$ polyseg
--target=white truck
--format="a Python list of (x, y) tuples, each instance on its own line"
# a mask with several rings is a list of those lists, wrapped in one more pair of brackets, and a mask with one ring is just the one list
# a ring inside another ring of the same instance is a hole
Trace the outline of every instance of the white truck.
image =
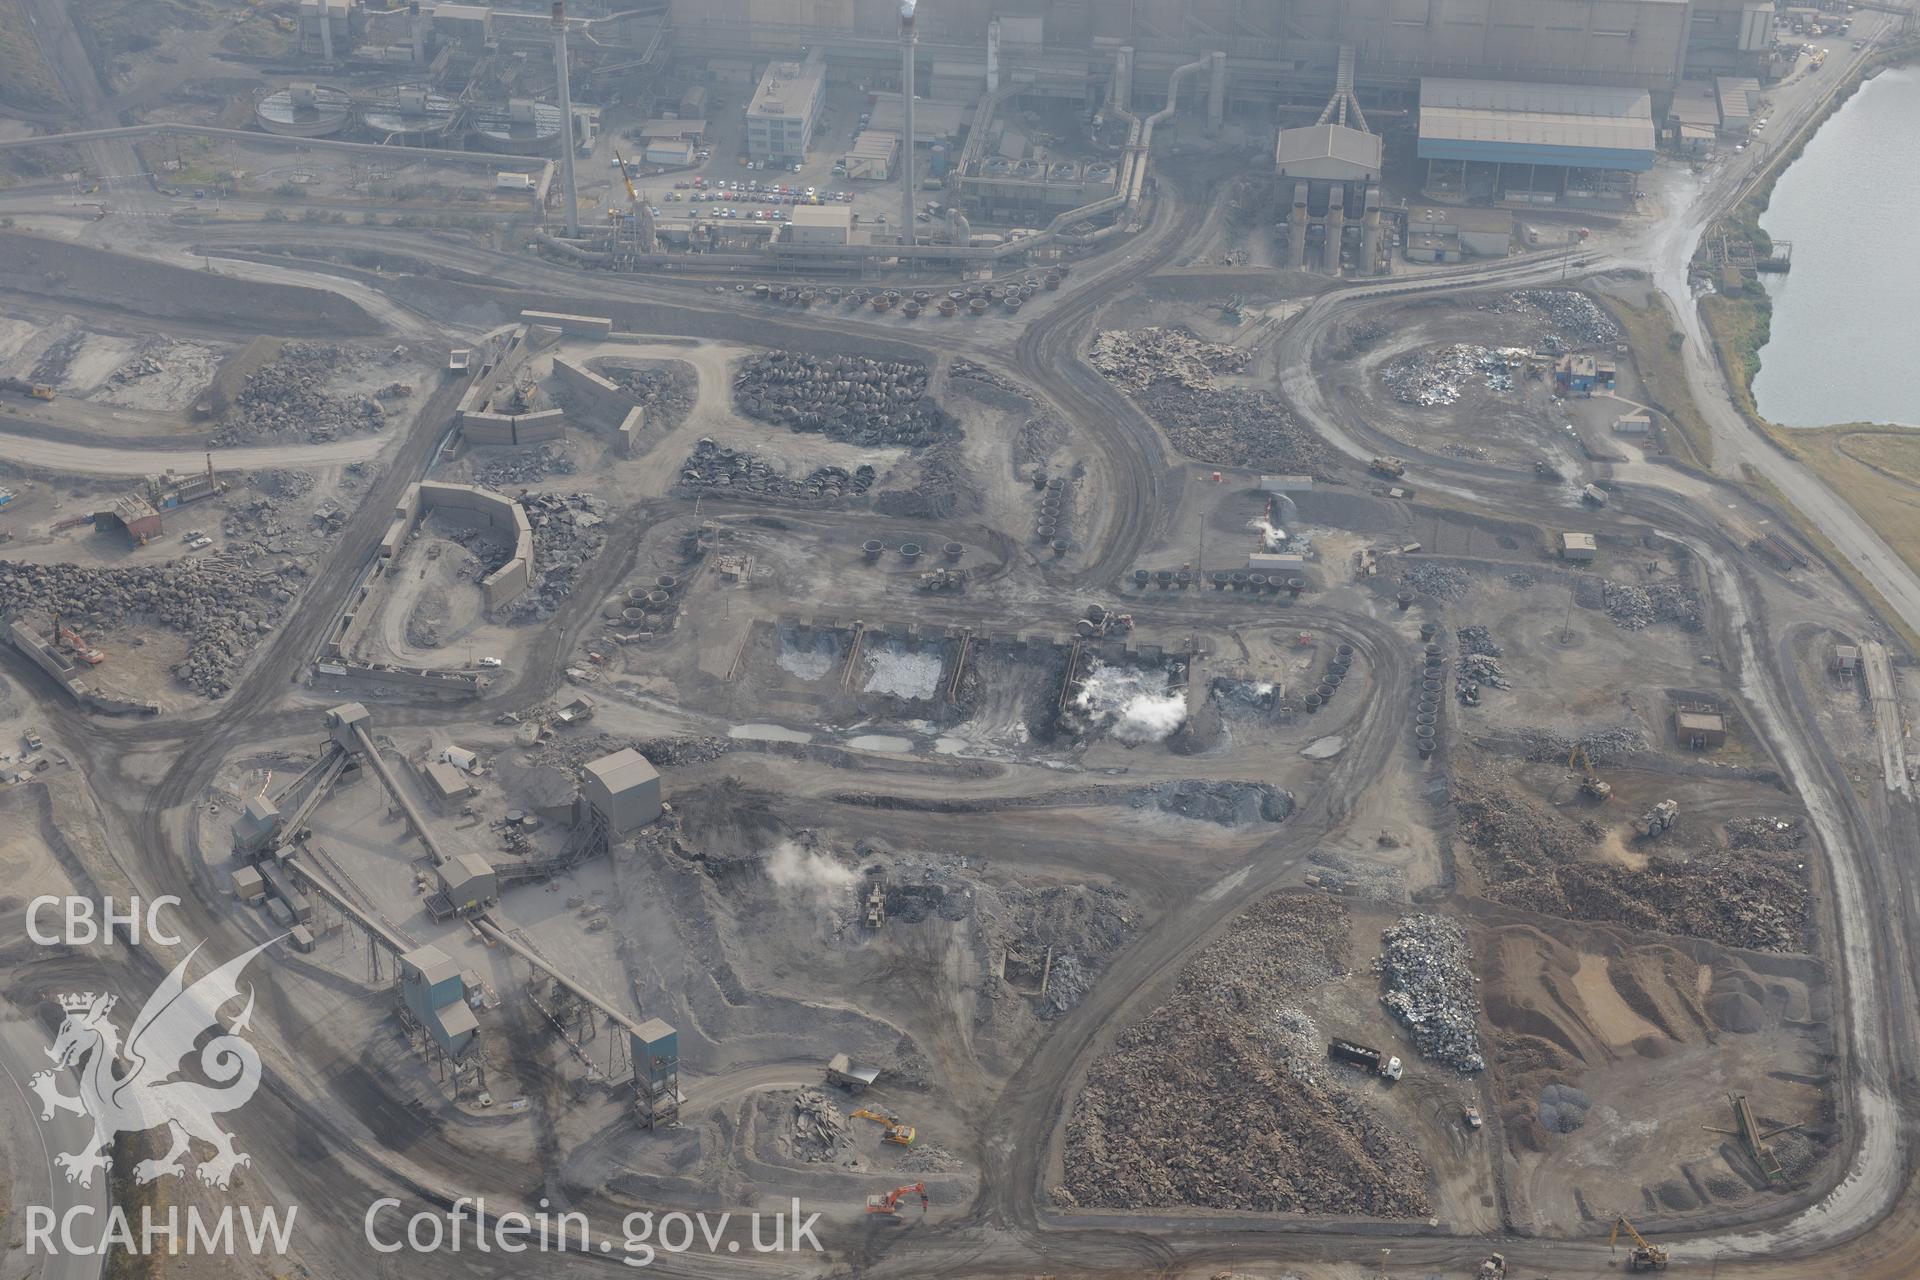
[(532, 192), (536, 185), (534, 179), (528, 174), (505, 172), (497, 172), (496, 177), (496, 189), (517, 192)]

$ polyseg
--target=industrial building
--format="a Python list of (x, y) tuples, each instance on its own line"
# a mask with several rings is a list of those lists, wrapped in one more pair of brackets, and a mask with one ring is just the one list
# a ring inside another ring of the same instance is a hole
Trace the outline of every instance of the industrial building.
[(798, 245), (844, 246), (856, 242), (852, 210), (844, 204), (827, 205), (800, 205), (793, 209), (789, 222), (782, 230), (781, 238), (784, 243)]
[(1428, 263), (1456, 262), (1468, 257), (1505, 257), (1511, 249), (1515, 218), (1510, 211), (1497, 208), (1416, 206), (1407, 211), (1405, 255), (1409, 261)]
[(1622, 205), (1631, 200), (1634, 174), (1652, 169), (1657, 151), (1650, 96), (1645, 89), (1429, 78), (1420, 81), (1418, 156), (1426, 162), (1425, 189), (1471, 200), (1502, 199), (1544, 204)]
[(783, 164), (801, 163), (806, 158), (825, 98), (825, 64), (817, 51), (804, 62), (778, 61), (768, 65), (747, 108), (746, 148), (751, 161)]
[(844, 154), (842, 161), (848, 178), (883, 181), (892, 177), (900, 141), (897, 133), (868, 129), (858, 135), (851, 150)]
[(631, 747), (616, 752), (585, 764), (584, 793), (591, 808), (606, 823), (610, 834), (617, 838), (657, 819), (662, 811), (660, 777), (647, 759)]

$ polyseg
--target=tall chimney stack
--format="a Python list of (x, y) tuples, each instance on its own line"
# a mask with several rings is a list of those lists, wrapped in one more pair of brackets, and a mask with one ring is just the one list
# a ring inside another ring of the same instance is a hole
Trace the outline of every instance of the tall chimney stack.
[(568, 57), (564, 0), (554, 0), (551, 10), (558, 98), (562, 119), (562, 182), (567, 235), (571, 238), (580, 235), (574, 165), (576, 146), (568, 70)]
[(909, 246), (914, 243), (915, 185), (915, 127), (914, 118), (916, 34), (915, 19), (915, 0), (901, 0), (902, 86), (903, 116), (902, 159), (901, 244)]

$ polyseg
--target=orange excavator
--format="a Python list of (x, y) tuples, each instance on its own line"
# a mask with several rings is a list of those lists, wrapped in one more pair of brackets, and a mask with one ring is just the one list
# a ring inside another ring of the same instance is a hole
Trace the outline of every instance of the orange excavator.
[(74, 629), (61, 623), (58, 612), (51, 614), (56, 643), (68, 651), (78, 660), (90, 666), (97, 666), (105, 660), (105, 654), (87, 643), (84, 638)]
[(866, 1199), (865, 1211), (869, 1214), (897, 1215), (899, 1202), (908, 1195), (918, 1194), (924, 1215), (928, 1208), (929, 1200), (924, 1182), (916, 1183), (899, 1187), (885, 1194), (870, 1194)]

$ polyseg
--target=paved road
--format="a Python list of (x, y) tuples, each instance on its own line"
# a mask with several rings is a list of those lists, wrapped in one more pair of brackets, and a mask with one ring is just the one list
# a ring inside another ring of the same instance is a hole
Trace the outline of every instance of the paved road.
[[(64, 1112), (43, 1123), (38, 1098), (28, 1090), (31, 1076), (49, 1067), (46, 1038), (34, 1022), (12, 1015), (0, 1005), (0, 1098), (0, 1113), (20, 1115), (22, 1127), (34, 1129), (34, 1136), (15, 1146), (8, 1167), (29, 1186), (16, 1189), (16, 1200), (53, 1210), (56, 1224), (64, 1223), (71, 1212), (91, 1213), (75, 1220), (72, 1233), (78, 1239), (97, 1239), (106, 1228), (107, 1180), (97, 1176), (91, 1189), (69, 1183), (51, 1162), (54, 1153), (79, 1151), (92, 1132), (91, 1122)], [(30, 1274), (38, 1280), (97, 1280), (105, 1261), (101, 1254), (59, 1254), (42, 1258)], [(24, 1244), (25, 1223), (10, 1223), (10, 1236)], [(73, 1087), (70, 1079), (63, 1086), (70, 1093)], [(53, 1239), (61, 1239), (58, 1224)]]

